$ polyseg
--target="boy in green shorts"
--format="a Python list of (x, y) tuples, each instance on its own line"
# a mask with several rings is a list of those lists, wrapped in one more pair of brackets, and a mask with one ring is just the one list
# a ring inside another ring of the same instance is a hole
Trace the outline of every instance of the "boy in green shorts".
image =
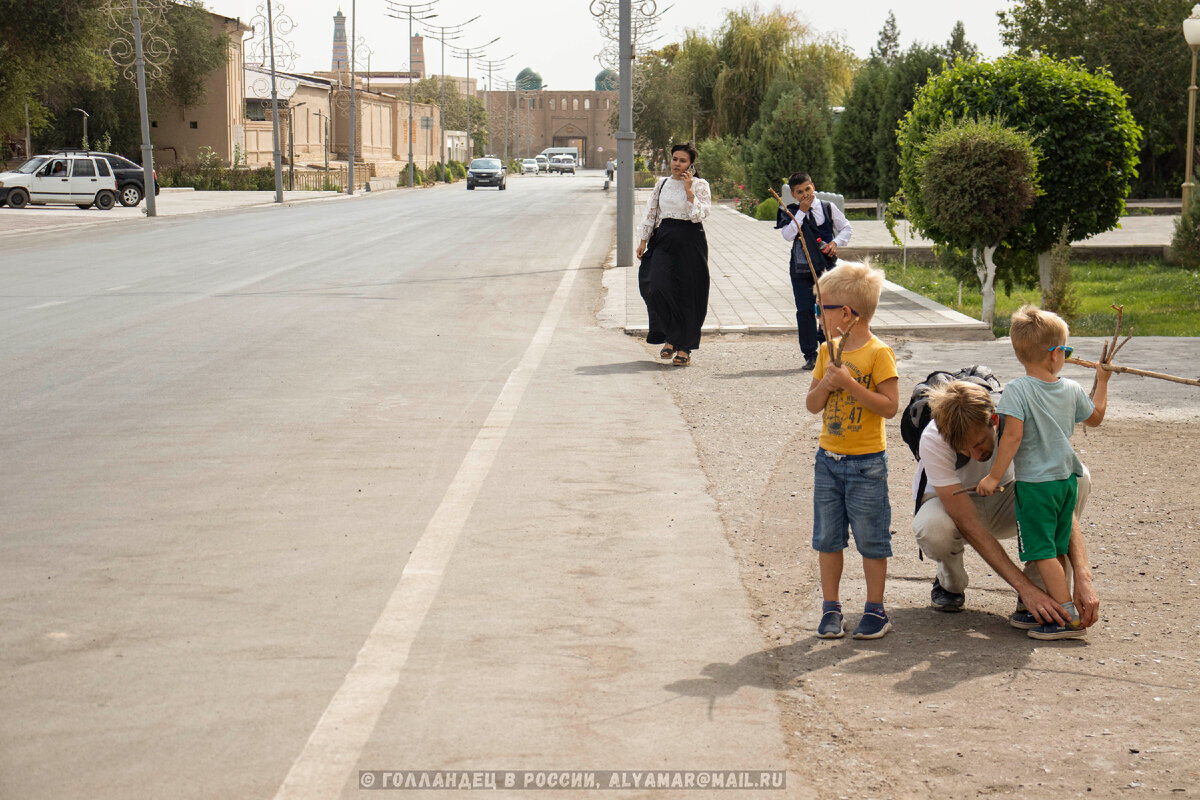
[(1105, 414), (1110, 371), (1098, 368), (1095, 400), (1091, 400), (1077, 382), (1057, 377), (1074, 348), (1067, 346), (1068, 326), (1058, 315), (1027, 305), (1012, 316), (1010, 335), (1014, 350), (1027, 374), (1007, 384), (996, 410), (1007, 417), (990, 473), (977, 485), (976, 493), (985, 497), (1000, 489), (999, 483), (1010, 462), (1014, 464), (1017, 526), (1020, 559), (1035, 564), (1050, 594), (1072, 617), (1066, 625), (1050, 622), (1028, 630), (1029, 637), (1046, 640), (1084, 637), (1087, 631), (1081, 624), (1067, 584), (1065, 565), (1077, 492), (1075, 483), (1084, 470), (1069, 441), (1078, 421), (1092, 428), (1100, 425)]

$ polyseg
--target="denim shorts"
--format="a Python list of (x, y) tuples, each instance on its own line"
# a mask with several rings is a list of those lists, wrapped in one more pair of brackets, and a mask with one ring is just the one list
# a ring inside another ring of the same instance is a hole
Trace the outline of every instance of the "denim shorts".
[(888, 491), (888, 461), (886, 451), (872, 454), (839, 456), (818, 447), (816, 458), (814, 480), (814, 518), (813, 549), (825, 553), (839, 552), (848, 546), (850, 534), (852, 530), (858, 552), (865, 558), (887, 558), (892, 556), (891, 537), (891, 512)]

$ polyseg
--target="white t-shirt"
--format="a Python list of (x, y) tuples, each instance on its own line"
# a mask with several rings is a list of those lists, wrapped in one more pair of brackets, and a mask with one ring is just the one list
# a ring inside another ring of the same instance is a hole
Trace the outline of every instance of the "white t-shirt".
[[(960, 470), (955, 469), (959, 454), (945, 442), (938, 431), (935, 420), (931, 420), (923, 432), (919, 443), (920, 467), (913, 479), (913, 490), (914, 500), (921, 500), (917, 495), (922, 470), (928, 476), (926, 492), (932, 492), (935, 487), (952, 486), (960, 483), (963, 488), (973, 488), (990, 473), (995, 454), (986, 462), (980, 462), (972, 459)], [(1013, 468), (1011, 462), (1000, 481), (1003, 486), (1013, 480)]]

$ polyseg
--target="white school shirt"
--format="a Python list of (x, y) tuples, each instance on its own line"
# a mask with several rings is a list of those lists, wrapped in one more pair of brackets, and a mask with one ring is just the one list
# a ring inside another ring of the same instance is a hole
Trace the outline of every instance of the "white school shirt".
[[(834, 234), (833, 242), (841, 249), (849, 243), (852, 233), (852, 227), (838, 206), (831, 201), (830, 205)], [(814, 224), (819, 226), (825, 222), (823, 202), (815, 198), (809, 211), (812, 215)], [(789, 243), (796, 239), (796, 223), (789, 221), (787, 225), (780, 229), (782, 238)], [(802, 216), (797, 212), (797, 218), (803, 220)]]

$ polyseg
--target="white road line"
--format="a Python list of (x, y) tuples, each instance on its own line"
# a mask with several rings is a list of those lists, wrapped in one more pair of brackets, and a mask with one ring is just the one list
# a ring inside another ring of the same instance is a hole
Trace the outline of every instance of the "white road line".
[(62, 305), (71, 302), (70, 300), (60, 300), (56, 301), (52, 301), (29, 307), (28, 310), (37, 310)]
[(399, 679), (413, 643), (442, 582), (444, 571), (529, 383), (547, 351), (583, 259), (606, 213), (600, 212), (568, 266), (523, 357), (511, 373), (442, 500), (417, 543), (392, 594), (351, 668), (276, 794), (274, 800), (327, 800), (340, 795)]

